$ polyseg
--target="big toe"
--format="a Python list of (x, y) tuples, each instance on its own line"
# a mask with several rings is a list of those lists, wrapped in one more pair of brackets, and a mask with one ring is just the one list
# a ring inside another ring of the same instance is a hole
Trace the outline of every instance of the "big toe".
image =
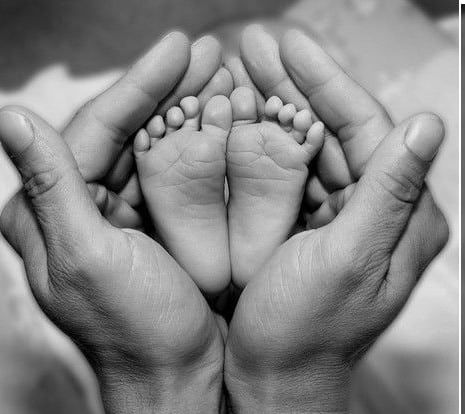
[(217, 95), (210, 99), (205, 106), (202, 116), (202, 130), (214, 133), (221, 131), (222, 135), (228, 137), (232, 124), (232, 113), (230, 100), (226, 97), (221, 95)]
[(247, 87), (239, 87), (233, 91), (230, 98), (232, 107), (233, 121), (235, 125), (239, 124), (256, 122), (258, 117), (257, 112), (257, 105), (255, 95), (253, 90)]

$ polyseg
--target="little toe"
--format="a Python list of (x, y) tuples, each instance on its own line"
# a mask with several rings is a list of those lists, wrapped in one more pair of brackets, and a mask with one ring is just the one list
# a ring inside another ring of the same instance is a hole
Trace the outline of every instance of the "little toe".
[(186, 128), (194, 130), (198, 130), (200, 126), (200, 104), (198, 99), (194, 96), (190, 96), (182, 99), (180, 103), (180, 106), (183, 111), (185, 120), (181, 128)]
[(257, 109), (257, 105), (255, 95), (253, 90), (247, 87), (239, 87), (232, 92), (230, 99), (231, 104), (232, 108), (233, 124), (235, 126), (243, 124), (248, 124), (257, 122), (258, 114)]
[(144, 129), (142, 127), (137, 133), (134, 139), (133, 147), (133, 151), (136, 158), (137, 158), (145, 153), (149, 150), (151, 146), (150, 139), (148, 132)]
[(173, 132), (179, 129), (183, 124), (185, 120), (185, 117), (183, 112), (181, 108), (177, 106), (174, 106), (167, 111), (166, 118), (167, 128), (166, 133), (168, 134)]
[(147, 132), (151, 138), (161, 138), (164, 136), (166, 129), (165, 123), (162, 116), (158, 115), (156, 115), (148, 123), (146, 128)]
[(222, 138), (227, 138), (231, 129), (232, 123), (232, 112), (230, 100), (224, 96), (218, 95), (210, 99), (207, 103), (203, 111), (202, 118), (202, 131), (213, 134), (217, 134), (220, 133)]
[(294, 104), (287, 104), (282, 107), (278, 114), (278, 119), (281, 124), (281, 125), (287, 132), (291, 132), (293, 120), (297, 113), (297, 112), (296, 108)]
[(301, 145), (306, 151), (309, 156), (309, 161), (311, 161), (318, 153), (321, 149), (323, 145), (324, 141), (324, 124), (320, 121), (313, 124), (307, 132), (305, 142)]
[(271, 120), (275, 121), (277, 119), (279, 112), (280, 112), (284, 105), (282, 101), (279, 97), (275, 96), (271, 96), (267, 101), (265, 105), (265, 114), (268, 119)]
[(312, 117), (310, 112), (307, 108), (298, 112), (295, 116), (293, 120), (293, 129), (291, 133), (296, 141), (301, 145), (305, 140), (306, 135), (312, 125)]

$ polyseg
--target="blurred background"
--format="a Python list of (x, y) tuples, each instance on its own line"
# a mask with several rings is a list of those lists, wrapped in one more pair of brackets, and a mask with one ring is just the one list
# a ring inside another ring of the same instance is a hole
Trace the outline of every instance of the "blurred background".
[[(439, 113), (446, 122), (448, 133), (447, 141), (430, 176), (430, 185), (450, 224), (451, 234), (448, 246), (427, 271), (404, 311), (360, 364), (354, 379), (352, 410), (353, 414), (446, 414), (458, 412), (459, 347), (458, 342), (459, 262), (459, 197), (458, 193), (459, 139), (458, 103), (459, 99), (458, 66), (459, 22), (457, 0), (294, 0), (195, 0), (195, 7), (187, 0), (107, 0), (103, 2), (92, 0), (0, 0), (0, 105), (22, 104), (37, 112), (57, 128), (61, 128), (79, 106), (112, 83), (130, 63), (165, 32), (173, 28), (180, 28), (194, 37), (227, 25), (230, 31), (249, 20), (265, 20), (276, 30), (297, 24), (319, 40), (347, 71), (376, 96), (389, 110), (395, 120), (400, 120), (416, 112), (430, 110)], [(0, 239), (0, 412), (17, 413), (29, 412), (26, 407), (54, 407), (47, 412), (81, 412), (98, 397), (94, 379), (85, 362), (72, 344), (48, 322), (36, 305), (25, 282), (22, 264), (3, 239)], [(0, 148), (0, 210), (19, 185), (19, 179)], [(74, 411), (70, 407), (81, 407)]]

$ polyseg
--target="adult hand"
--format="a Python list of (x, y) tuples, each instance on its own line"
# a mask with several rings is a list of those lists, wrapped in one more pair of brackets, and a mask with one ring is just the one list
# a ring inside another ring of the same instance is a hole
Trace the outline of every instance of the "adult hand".
[(59, 135), (41, 119), (23, 109), (11, 107), (0, 111), (0, 139), (22, 176), (26, 193), (36, 220), (27, 233), (40, 234), (41, 245), (31, 246), (25, 234), (18, 233), (13, 243), (24, 260), (30, 285), (40, 305), (54, 322), (77, 343), (90, 362), (98, 377), (106, 410), (111, 413), (144, 412), (217, 412), (220, 405), (223, 357), (223, 340), (215, 318), (194, 282), (158, 244), (140, 232), (115, 228), (102, 217), (88, 191), (70, 151)]
[[(83, 108), (65, 130), (65, 139), (73, 152), (69, 152), (61, 137), (39, 118), (19, 108), (2, 110), (1, 137), (27, 183), (28, 195), (20, 193), (6, 206), (1, 218), (2, 231), (10, 243), (23, 257), (31, 285), (41, 305), (52, 319), (79, 344), (97, 372), (108, 412), (126, 412), (154, 405), (159, 409), (175, 407), (174, 402), (189, 404), (178, 409), (185, 412), (201, 407), (206, 411), (217, 409), (221, 385), (222, 343), (217, 324), (206, 303), (193, 283), (159, 245), (140, 233), (118, 230), (102, 218), (83, 183), (80, 173), (90, 182), (104, 178), (123, 149), (125, 142), (173, 88), (196, 88), (206, 95), (219, 84), (212, 81), (223, 74), (215, 68), (211, 71), (212, 80), (203, 80), (193, 68), (187, 39), (181, 33), (174, 33), (165, 38), (144, 57), (116, 84)], [(92, 184), (90, 188), (103, 212), (122, 226), (134, 226), (139, 220), (129, 205), (101, 185)], [(177, 98), (173, 94), (163, 102)], [(197, 370), (200, 365), (203, 369), (201, 376)], [(31, 205), (27, 202), (27, 196), (33, 199)]]
[(423, 186), (425, 176), (444, 136), (443, 124), (436, 116), (425, 114), (411, 118), (394, 129), (384, 109), (349, 77), (312, 41), (300, 32), (290, 30), (281, 41), (281, 57), (286, 68), (285, 73), (278, 67), (279, 79), (263, 67), (272, 68), (271, 61), (258, 58), (252, 66), (244, 57), (244, 63), (253, 77), (262, 74), (261, 82), (254, 82), (266, 97), (275, 94), (294, 103), (294, 92), (306, 98), (313, 109), (341, 143), (352, 174), (361, 178), (343, 193), (351, 197), (342, 201), (339, 213), (329, 224), (296, 235), (283, 245), (255, 279), (250, 282), (242, 293), (230, 326), (225, 357), (225, 382), (236, 412), (345, 412), (351, 367), (400, 311), (424, 270), (445, 244), (448, 233), (444, 218)]
[[(141, 203), (140, 189), (134, 171), (131, 137), (156, 110), (162, 113), (171, 105), (176, 105), (182, 96), (197, 95), (204, 104), (209, 98), (218, 94), (229, 94), (233, 87), (231, 77), (225, 69), (220, 68), (222, 52), (219, 42), (211, 36), (204, 36), (189, 46), (184, 35), (174, 32), (165, 37), (129, 69), (126, 74), (107, 90), (84, 105), (63, 130), (62, 135), (77, 161), (78, 168), (87, 183), (92, 183), (89, 189), (104, 210), (102, 214), (118, 227), (139, 228), (144, 224), (141, 216), (133, 207)], [(19, 193), (9, 201), (2, 214), (4, 221), (8, 222), (11, 215), (23, 217), (17, 224), (27, 228), (31, 226), (27, 220), (28, 212), (22, 196)]]
[(1, 328), (0, 343), (0, 398), (2, 411), (11, 414), (48, 414), (52, 412), (58, 414), (100, 414), (104, 413), (95, 377), (82, 355), (70, 341), (57, 331), (43, 315), (35, 302), (31, 300), (29, 288), (23, 279), (23, 269), (9, 262), (6, 250), (2, 245), (0, 249), (0, 324)]

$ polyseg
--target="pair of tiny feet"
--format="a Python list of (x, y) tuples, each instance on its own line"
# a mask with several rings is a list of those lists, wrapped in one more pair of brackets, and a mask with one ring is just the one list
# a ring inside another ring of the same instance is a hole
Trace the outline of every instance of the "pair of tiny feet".
[(278, 97), (271, 97), (266, 103), (264, 116), (259, 120), (254, 92), (250, 88), (240, 87), (233, 91), (229, 99), (224, 96), (213, 96), (201, 111), (197, 97), (184, 97), (178, 107), (171, 108), (164, 118), (157, 114), (137, 134), (134, 141), (134, 152), (140, 184), (148, 210), (159, 237), (167, 249), (207, 296), (216, 296), (228, 286), (231, 279), (236, 286), (242, 288), (253, 278), (274, 252), (289, 236), (298, 218), (308, 174), (308, 166), (324, 144), (324, 125), (320, 122), (314, 122), (309, 110), (297, 111), (293, 104), (284, 105)]

